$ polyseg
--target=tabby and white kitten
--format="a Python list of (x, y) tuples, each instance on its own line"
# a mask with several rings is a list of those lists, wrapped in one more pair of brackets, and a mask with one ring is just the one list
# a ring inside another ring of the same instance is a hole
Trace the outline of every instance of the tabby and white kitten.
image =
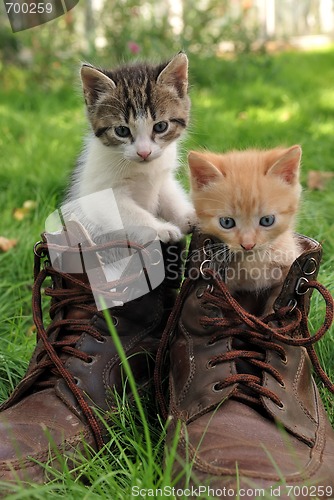
[[(185, 233), (189, 231), (195, 220), (195, 212), (185, 193), (175, 178), (175, 172), (178, 165), (177, 142), (189, 123), (190, 101), (188, 94), (188, 59), (184, 53), (179, 53), (170, 62), (154, 66), (143, 63), (128, 65), (109, 71), (103, 70), (84, 64), (81, 69), (81, 78), (91, 131), (73, 177), (73, 181), (63, 209), (66, 213), (69, 202), (111, 188), (115, 197), (123, 226), (147, 226), (154, 230), (161, 241), (165, 242), (178, 240)], [(121, 229), (119, 218), (108, 207), (102, 192), (100, 197), (93, 197), (90, 204), (87, 200), (80, 204), (80, 214), (76, 213), (83, 225), (87, 227), (92, 237), (99, 227), (109, 231)]]
[(226, 244), (225, 250), (221, 245), (212, 250), (213, 254), (219, 252), (218, 257), (228, 262), (226, 277), (231, 293), (242, 291), (258, 292), (265, 289), (281, 285), (291, 265), (301, 252), (297, 237), (293, 231), (301, 190), (299, 179), (301, 148), (297, 145), (288, 149), (280, 148), (268, 150), (256, 150), (234, 151), (223, 154), (216, 154), (208, 152), (190, 152), (188, 159), (191, 175), (191, 192), (201, 231), (213, 235)]

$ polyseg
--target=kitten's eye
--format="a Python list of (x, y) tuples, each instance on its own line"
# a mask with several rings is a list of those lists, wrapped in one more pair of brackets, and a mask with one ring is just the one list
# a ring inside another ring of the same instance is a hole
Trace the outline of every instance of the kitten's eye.
[(115, 131), (116, 135), (117, 135), (122, 138), (125, 138), (130, 136), (130, 129), (128, 127), (124, 126), (117, 126), (119, 127), (115, 127)]
[(236, 224), (234, 219), (229, 217), (221, 217), (219, 220), (220, 225), (225, 229), (230, 229), (234, 227), (235, 227)]
[(156, 123), (153, 127), (153, 131), (157, 133), (162, 133), (166, 131), (168, 127), (168, 123), (164, 121), (163, 121)]
[(273, 225), (275, 221), (275, 216), (273, 215), (267, 215), (269, 216), (265, 216), (260, 219), (259, 223), (261, 226), (268, 227)]

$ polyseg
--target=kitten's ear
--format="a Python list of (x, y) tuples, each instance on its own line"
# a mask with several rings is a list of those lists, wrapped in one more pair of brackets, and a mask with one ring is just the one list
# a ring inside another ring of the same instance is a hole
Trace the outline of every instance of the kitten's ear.
[(176, 87), (179, 92), (181, 96), (187, 93), (188, 87), (188, 59), (185, 53), (180, 52), (170, 61), (160, 73), (157, 78), (157, 83)]
[(224, 175), (209, 161), (205, 158), (199, 154), (195, 152), (190, 152), (188, 156), (188, 162), (191, 174), (191, 181), (193, 189), (201, 189), (211, 183), (219, 181)]
[(302, 150), (299, 145), (295, 145), (290, 148), (269, 168), (268, 173), (274, 175), (281, 177), (285, 182), (291, 185), (296, 184), (299, 179), (299, 172)]
[(83, 64), (81, 68), (81, 78), (83, 90), (85, 101), (87, 105), (91, 105), (95, 103), (100, 93), (106, 92), (106, 91), (114, 89), (116, 86), (112, 79), (97, 69), (89, 65)]

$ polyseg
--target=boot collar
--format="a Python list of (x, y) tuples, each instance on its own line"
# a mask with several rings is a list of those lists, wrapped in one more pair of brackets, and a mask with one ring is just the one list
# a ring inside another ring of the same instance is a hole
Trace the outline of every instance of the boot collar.
[[(282, 284), (282, 288), (275, 302), (274, 308), (275, 310), (288, 305), (294, 308), (306, 299), (310, 298), (310, 292), (303, 289), (310, 279), (315, 280), (318, 274), (322, 253), (322, 248), (320, 243), (309, 237), (296, 233), (299, 243), (303, 247), (303, 252), (293, 263), (286, 278)], [(225, 272), (228, 265), (228, 248), (222, 241), (211, 235), (201, 232), (197, 229), (193, 234), (186, 263), (185, 277), (192, 279), (196, 279), (204, 276), (204, 269), (207, 268), (214, 270), (216, 275), (225, 281)]]

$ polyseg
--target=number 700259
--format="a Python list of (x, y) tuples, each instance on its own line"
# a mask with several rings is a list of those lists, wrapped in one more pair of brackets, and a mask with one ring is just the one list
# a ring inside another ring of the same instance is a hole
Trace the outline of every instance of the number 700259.
[(53, 6), (52, 3), (46, 3), (42, 2), (36, 3), (29, 3), (25, 2), (21, 3), (15, 2), (5, 2), (7, 14), (11, 13), (20, 14), (41, 14), (45, 13), (49, 14), (52, 13)]

